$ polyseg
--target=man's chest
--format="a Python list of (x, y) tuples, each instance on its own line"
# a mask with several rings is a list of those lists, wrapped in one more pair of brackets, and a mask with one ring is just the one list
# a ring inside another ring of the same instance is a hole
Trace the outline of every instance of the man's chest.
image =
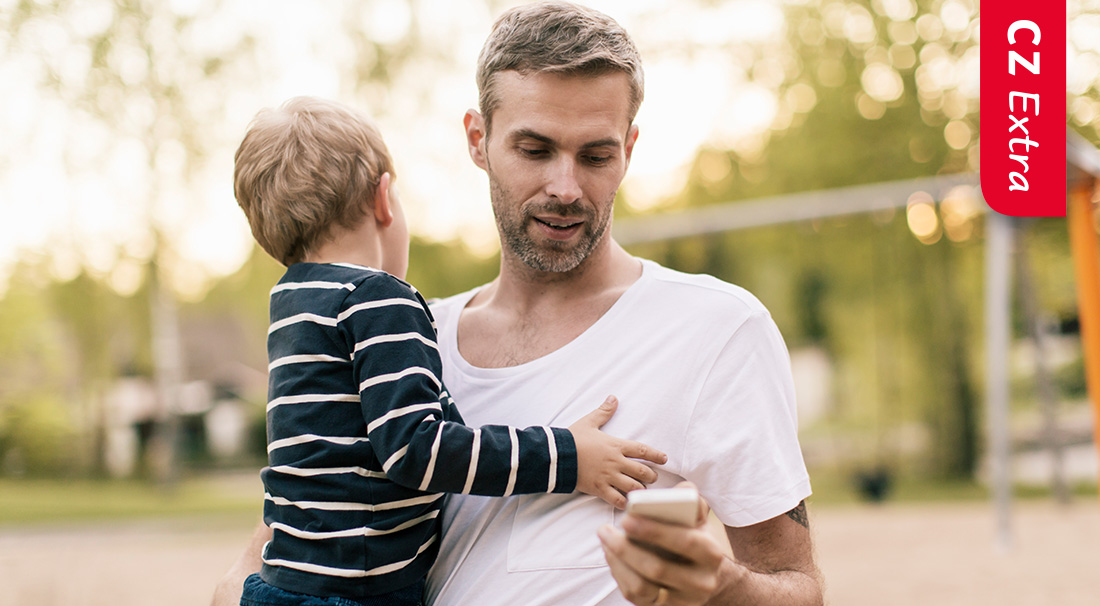
[(463, 358), (474, 366), (482, 368), (505, 368), (519, 366), (547, 356), (571, 343), (587, 331), (599, 318), (599, 314), (578, 312), (573, 313), (513, 315), (483, 311), (463, 314), (457, 325), (457, 346)]
[(466, 423), (470, 425), (501, 424), (523, 427), (538, 425), (566, 427), (593, 410), (609, 395), (615, 395), (620, 401), (619, 411), (602, 429), (619, 437), (643, 441), (674, 456), (683, 448), (683, 436), (696, 403), (707, 363), (698, 350), (675, 351), (644, 335), (624, 335), (618, 339), (594, 339), (592, 334), (584, 336), (527, 363), (501, 368), (487, 368), (474, 365), (450, 343), (441, 342), (445, 384), (454, 397)]

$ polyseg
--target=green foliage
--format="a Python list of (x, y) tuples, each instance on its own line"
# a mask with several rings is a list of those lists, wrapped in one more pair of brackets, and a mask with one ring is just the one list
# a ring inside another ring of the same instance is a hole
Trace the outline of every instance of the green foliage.
[(0, 461), (0, 473), (66, 474), (81, 472), (102, 473), (103, 453), (88, 445), (98, 443), (103, 417), (101, 392), (112, 378), (124, 372), (148, 372), (151, 367), (148, 311), (141, 291), (131, 297), (120, 296), (102, 282), (83, 272), (67, 282), (49, 279), (49, 263), (44, 261), (19, 265), (0, 304)]
[[(221, 328), (221, 332), (231, 331), (235, 336), (231, 344), (237, 361), (254, 369), (259, 373), (266, 372), (267, 359), (266, 350), (266, 335), (269, 322), (268, 313), (268, 293), (285, 272), (285, 268), (265, 253), (258, 245), (254, 245), (252, 254), (237, 272), (216, 282), (204, 298), (199, 302), (186, 306), (181, 310), (184, 324), (204, 324)], [(262, 392), (238, 394), (249, 400), (266, 401), (266, 394)]]
[(414, 286), (428, 299), (445, 297), (460, 293), (490, 281), (496, 276), (499, 268), (499, 255), (481, 259), (459, 242), (442, 243), (432, 242), (419, 238), (413, 238), (410, 248), (407, 281)]
[[(50, 279), (47, 261), (19, 266), (0, 302), (0, 475), (44, 475), (103, 474), (104, 394), (116, 377), (126, 374), (153, 375), (148, 280), (134, 295), (121, 296), (101, 280), (85, 272), (66, 282)], [(181, 306), (180, 317), (189, 379), (230, 380), (239, 367), (248, 366), (256, 380), (233, 388), (246, 390), (236, 395), (255, 404), (249, 426), (250, 454), (264, 453), (264, 415), (268, 292), (286, 270), (258, 248), (239, 271), (217, 282), (201, 301)], [(427, 297), (443, 297), (467, 290), (494, 278), (499, 261), (496, 257), (480, 258), (461, 245), (414, 240), (411, 246), (409, 280)], [(188, 465), (208, 465), (197, 426), (181, 442)], [(240, 459), (254, 465), (256, 459), (247, 457)]]
[(12, 279), (6, 296), (0, 300), (0, 473), (43, 473), (60, 470), (64, 463), (64, 445), (71, 432), (67, 416), (59, 412), (59, 403), (66, 394), (66, 361), (71, 359), (64, 345), (62, 325), (55, 320), (48, 305), (43, 304), (36, 281), (37, 272), (23, 267)]
[(0, 411), (0, 460), (4, 463), (1, 472), (18, 475), (65, 475), (76, 461), (77, 454), (71, 447), (76, 432), (63, 401), (51, 393), (28, 396), (7, 404)]
[(1087, 386), (1085, 378), (1084, 357), (1078, 357), (1072, 362), (1060, 368), (1055, 369), (1053, 373), (1053, 381), (1059, 395), (1065, 399), (1083, 399), (1087, 397)]
[[(1047, 311), (1058, 318), (1069, 318), (1076, 317), (1077, 301), (1075, 269), (1071, 256), (1066, 219), (1059, 218), (1042, 218), (1029, 220), (1026, 224), (1024, 238), (1030, 260), (1032, 279), (1039, 309)], [(1022, 324), (1018, 328), (1017, 334), (1022, 335), (1027, 334)]]
[[(120, 296), (104, 283), (83, 272), (72, 280), (52, 283), (44, 294), (50, 307), (70, 338), (71, 358), (78, 366), (74, 369), (85, 382), (99, 381), (116, 375), (122, 365), (127, 365), (135, 371), (152, 371), (151, 351), (148, 346), (150, 330), (145, 292), (141, 290), (131, 297)], [(119, 318), (126, 318), (126, 322), (120, 323)]]
[[(968, 477), (976, 457), (981, 365), (981, 224), (967, 241), (924, 244), (912, 235), (901, 213), (836, 219), (637, 246), (632, 251), (686, 271), (710, 273), (747, 287), (769, 307), (791, 346), (817, 345), (827, 350), (837, 370), (829, 423), (885, 431), (914, 420), (927, 426), (932, 447), (922, 461), (931, 476)], [(943, 57), (956, 63), (976, 45), (972, 27), (955, 34), (898, 36), (921, 19), (933, 23), (943, 2), (920, 0), (908, 24), (884, 17), (880, 0), (810, 0), (787, 4), (789, 39), (773, 48), (735, 49), (729, 54), (777, 95), (784, 122), (765, 135), (766, 147), (701, 150), (684, 191), (670, 207), (698, 206), (778, 194), (974, 169), (973, 154), (946, 145), (944, 126), (954, 120), (977, 132), (976, 104), (955, 87), (929, 88), (923, 61)], [(204, 25), (225, 17), (218, 1), (185, 16), (157, 3), (101, 3), (110, 16), (103, 27), (79, 39), (64, 23), (77, 5), (67, 0), (36, 2), (21, 0), (0, 17), (1, 47), (35, 58), (46, 90), (111, 134), (91, 142), (104, 158), (119, 141), (137, 142), (144, 154), (137, 163), (150, 231), (171, 232), (151, 220), (166, 192), (187, 192), (213, 150), (239, 134), (227, 128), (233, 92), (256, 85), (263, 62), (247, 32), (221, 49), (202, 43)], [(22, 466), (40, 473), (62, 473), (75, 443), (93, 454), (80, 469), (97, 469), (98, 392), (124, 370), (153, 374), (149, 281), (132, 296), (118, 295), (94, 272), (55, 283), (43, 263), (19, 268), (0, 304), (0, 458), (18, 451)], [(181, 306), (181, 323), (190, 359), (216, 358), (198, 347), (212, 331), (230, 343), (234, 360), (260, 374), (265, 366), (268, 291), (284, 270), (257, 248), (240, 270), (216, 283), (201, 302)], [(343, 8), (353, 58), (348, 69), (351, 90), (378, 114), (392, 110), (388, 88), (415, 67), (457, 60), (411, 26), (404, 39), (379, 44), (359, 25), (373, 16), (371, 2)], [(493, 279), (500, 258), (480, 258), (458, 244), (412, 241), (408, 279), (428, 298), (452, 295)], [(1064, 319), (1074, 316), (1076, 303), (1064, 223), (1058, 220), (1034, 221), (1028, 235), (1040, 307)], [(889, 64), (903, 83), (899, 97), (883, 101), (869, 96), (862, 75), (871, 64)], [(1100, 103), (1094, 86), (1070, 95), (1076, 130), (1096, 143), (1097, 126), (1081, 118)], [(837, 29), (837, 14), (869, 17), (875, 35), (859, 42)], [(64, 52), (44, 52), (35, 28), (44, 24), (65, 28)], [(1059, 371), (1058, 382), (1071, 393), (1081, 393), (1083, 373), (1073, 367)], [(147, 271), (164, 262), (174, 233), (159, 233)], [(752, 66), (780, 56), (782, 75), (757, 73)], [(881, 439), (868, 459), (891, 458), (891, 444)], [(87, 57), (87, 74), (67, 68), (71, 57)], [(262, 412), (263, 389), (242, 395)], [(182, 148), (181, 163), (159, 161), (177, 152)]]
[(51, 308), (41, 298), (43, 268), (24, 265), (18, 268), (9, 283), (8, 291), (0, 301), (0, 356), (6, 363), (0, 365), (0, 406), (14, 398), (16, 394), (30, 390), (39, 385), (60, 383), (64, 373), (65, 350), (62, 346), (60, 326), (54, 319)]
[[(922, 242), (911, 233), (902, 211), (824, 220), (636, 246), (632, 250), (686, 271), (711, 273), (747, 288), (767, 304), (791, 347), (816, 344), (827, 351), (834, 364), (833, 408), (825, 422), (870, 427), (879, 434), (906, 423), (921, 422), (929, 433), (929, 446), (921, 459), (921, 472), (939, 478), (970, 479), (976, 467), (980, 433), (983, 253), (980, 222), (971, 220), (970, 233), (951, 241), (943, 235)], [(977, 44), (966, 31), (930, 36), (916, 36), (918, 19), (927, 28), (938, 19), (938, 3), (920, 3), (907, 26), (883, 16), (880, 2), (823, 0), (788, 6), (789, 58), (779, 102), (792, 115), (788, 124), (769, 132), (767, 145), (760, 150), (702, 150), (687, 185), (670, 207), (697, 206), (797, 192), (973, 170), (973, 158), (968, 149), (952, 149), (945, 140), (945, 125), (954, 119), (977, 133), (977, 102), (954, 89), (937, 89), (923, 61), (941, 57), (957, 63)], [(1036, 274), (1042, 276), (1044, 309), (1072, 310), (1072, 278), (1063, 223), (1045, 222), (1033, 234)], [(900, 79), (901, 89), (893, 100), (871, 98), (862, 75), (871, 64), (888, 65)], [(838, 32), (836, 14), (864, 16), (873, 23), (874, 34), (858, 42)], [(899, 455), (887, 441), (879, 440), (866, 462), (888, 460)], [(814, 99), (810, 107), (790, 107), (799, 96)]]

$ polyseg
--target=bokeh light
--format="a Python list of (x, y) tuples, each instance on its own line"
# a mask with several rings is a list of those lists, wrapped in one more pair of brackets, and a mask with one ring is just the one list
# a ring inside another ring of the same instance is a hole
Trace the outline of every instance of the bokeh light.
[(965, 149), (971, 142), (972, 131), (968, 124), (961, 120), (953, 120), (944, 127), (944, 136), (946, 141), (951, 148), (958, 150)]
[(924, 244), (934, 244), (941, 238), (942, 232), (940, 222), (936, 212), (935, 201), (927, 192), (916, 192), (910, 196), (907, 205), (906, 217), (909, 228), (913, 235)]
[(963, 242), (971, 238), (975, 230), (976, 219), (984, 213), (977, 197), (977, 193), (972, 186), (958, 186), (947, 193), (940, 205), (940, 212), (944, 229), (948, 239), (954, 242)]

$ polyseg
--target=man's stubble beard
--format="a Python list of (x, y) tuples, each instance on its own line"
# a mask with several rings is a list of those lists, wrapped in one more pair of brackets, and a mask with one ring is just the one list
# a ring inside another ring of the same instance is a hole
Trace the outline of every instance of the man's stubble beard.
[[(518, 206), (512, 203), (490, 169), (489, 172), (491, 200), (502, 245), (529, 267), (540, 272), (562, 273), (574, 270), (592, 253), (604, 238), (612, 212), (600, 218), (591, 207), (550, 201), (542, 204), (522, 204)], [(547, 247), (536, 244), (527, 231), (530, 218), (541, 212), (585, 221), (580, 241), (574, 245), (560, 244), (551, 241)]]

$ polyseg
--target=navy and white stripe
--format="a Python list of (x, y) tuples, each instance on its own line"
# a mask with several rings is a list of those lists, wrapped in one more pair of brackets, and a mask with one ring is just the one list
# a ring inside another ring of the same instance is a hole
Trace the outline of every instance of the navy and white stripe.
[(358, 599), (391, 591), (413, 583), (426, 573), (438, 550), (440, 492), (454, 492), (498, 496), (546, 492), (572, 492), (576, 483), (576, 449), (568, 430), (544, 427), (522, 429), (500, 426), (466, 427), (440, 379), (442, 373), (433, 320), (424, 300), (411, 286), (383, 272), (350, 264), (293, 264), (271, 294), (271, 325), (269, 331), (268, 467), (261, 473), (265, 487), (265, 521), (273, 528), (273, 540), (265, 546), (262, 574), (267, 583), (300, 593)]

